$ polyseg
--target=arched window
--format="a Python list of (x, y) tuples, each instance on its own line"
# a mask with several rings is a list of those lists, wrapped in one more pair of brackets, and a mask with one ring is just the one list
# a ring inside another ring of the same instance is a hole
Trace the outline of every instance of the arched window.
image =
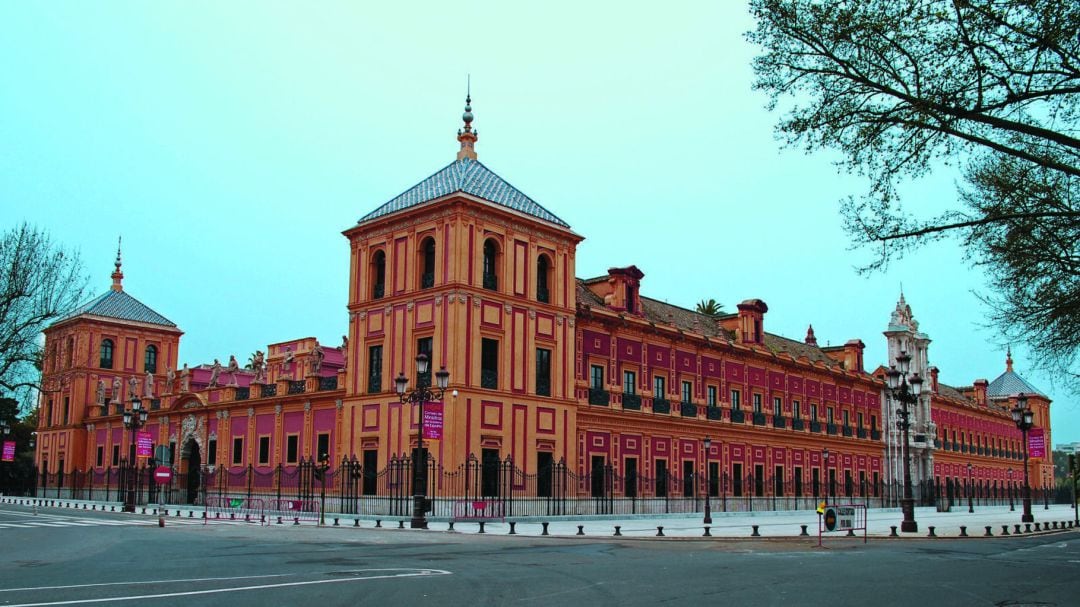
[(105, 369), (113, 369), (113, 356), (114, 346), (111, 339), (102, 339), (100, 347), (100, 354), (99, 367)]
[(385, 286), (386, 264), (385, 253), (381, 250), (374, 253), (372, 264), (372, 270), (373, 282), (372, 295), (373, 299), (379, 299), (383, 297), (385, 293)]
[(484, 242), (483, 249), (483, 288), (490, 290), (498, 290), (498, 277), (497, 273), (498, 257), (498, 245), (494, 239), (488, 239)]
[(423, 240), (420, 249), (420, 289), (432, 288), (434, 285), (435, 261), (435, 240), (429, 237)]
[(75, 339), (73, 336), (69, 336), (67, 341), (66, 360), (66, 367), (69, 368), (73, 366), (73, 361), (75, 345)]
[(537, 261), (536, 278), (537, 299), (539, 302), (550, 303), (549, 280), (549, 261), (547, 255), (540, 255)]
[(145, 350), (144, 363), (144, 372), (155, 373), (157, 372), (157, 354), (158, 354), (156, 346), (152, 345), (148, 345)]

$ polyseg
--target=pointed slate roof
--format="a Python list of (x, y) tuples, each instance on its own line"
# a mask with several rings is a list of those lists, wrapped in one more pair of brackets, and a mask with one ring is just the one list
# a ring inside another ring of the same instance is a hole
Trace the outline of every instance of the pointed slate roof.
[(110, 290), (102, 295), (84, 304), (66, 316), (58, 320), (55, 324), (82, 316), (94, 316), (112, 319), (159, 325), (176, 329), (176, 324), (159, 314), (124, 291)]
[(423, 204), (450, 194), (459, 192), (469, 194), (493, 203), (543, 220), (565, 228), (569, 225), (504, 180), (477, 160), (467, 157), (455, 161), (361, 218), (357, 223), (361, 223)]
[(987, 389), (987, 395), (989, 398), (1002, 397), (1010, 397), (1022, 392), (1029, 395), (1038, 395), (1046, 398), (1046, 395), (1036, 388), (1010, 369), (998, 377), (990, 383)]

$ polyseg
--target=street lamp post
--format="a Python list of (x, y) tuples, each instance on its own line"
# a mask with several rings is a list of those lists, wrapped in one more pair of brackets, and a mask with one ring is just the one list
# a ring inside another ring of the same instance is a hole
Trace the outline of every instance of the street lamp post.
[(705, 510), (703, 524), (712, 524), (710, 497), (712, 482), (712, 478), (711, 471), (709, 467), (709, 459), (711, 444), (711, 437), (705, 437), (703, 442), (705, 453), (706, 475)]
[(1014, 497), (1014, 488), (1012, 478), (1013, 474), (1013, 470), (1011, 468), (1007, 471), (1009, 482), (1008, 491), (1009, 495), (1010, 505), (1010, 511), (1015, 511), (1014, 502), (1013, 495)]
[(975, 509), (971, 502), (971, 494), (975, 487), (971, 482), (971, 463), (969, 460), (968, 465), (968, 514), (975, 512)]
[(823, 448), (823, 456), (824, 478), (823, 480), (826, 484), (826, 488), (823, 495), (829, 500), (832, 496), (832, 485), (830, 477), (829, 460), (830, 456), (828, 448)]
[(317, 478), (321, 481), (320, 498), (320, 507), (319, 526), (325, 526), (325, 498), (326, 474), (330, 467), (330, 459), (328, 453), (323, 453), (319, 455), (318, 462), (315, 469)]
[(448, 385), (450, 373), (443, 367), (434, 374), (436, 379), (436, 388), (432, 389), (425, 377), (428, 372), (429, 359), (426, 354), (420, 353), (416, 358), (418, 385), (413, 391), (407, 391), (408, 379), (402, 371), (395, 380), (395, 389), (402, 404), (408, 403), (419, 405), (417, 448), (413, 471), (413, 514), (409, 524), (411, 528), (427, 529), (426, 510), (426, 485), (425, 478), (427, 457), (424, 448), (424, 403), (442, 400)]
[[(7, 436), (11, 433), (11, 428), (5, 421), (0, 421), (0, 446), (1, 448), (7, 440)], [(9, 492), (8, 483), (4, 481), (4, 476), (0, 473), (0, 492), (7, 493)], [(0, 457), (0, 471), (2, 471), (4, 464), (4, 460)]]
[(1023, 506), (1022, 523), (1035, 522), (1031, 509), (1031, 502), (1028, 467), (1029, 452), (1027, 435), (1033, 424), (1033, 413), (1027, 403), (1027, 397), (1024, 393), (1020, 393), (1017, 398), (1017, 406), (1010, 411), (1014, 422), (1022, 434), (1023, 448), (1024, 487), (1022, 497)]
[(900, 418), (897, 422), (898, 427), (902, 430), (904, 483), (901, 505), (903, 516), (901, 531), (906, 532), (917, 532), (918, 526), (914, 516), (914, 501), (912, 493), (912, 486), (910, 466), (909, 441), (910, 416), (909, 405), (914, 405), (918, 403), (923, 381), (916, 372), (908, 378), (909, 368), (911, 357), (903, 351), (897, 356), (896, 361), (899, 368), (891, 367), (887, 374), (888, 387), (893, 397), (901, 403), (901, 408), (896, 411)]
[(123, 410), (123, 425), (131, 431), (131, 447), (128, 472), (126, 481), (128, 486), (123, 510), (127, 512), (134, 512), (136, 499), (136, 480), (135, 476), (137, 447), (136, 446), (137, 430), (145, 425), (148, 415), (148, 411), (142, 408), (142, 401), (134, 395), (131, 399), (131, 409)]

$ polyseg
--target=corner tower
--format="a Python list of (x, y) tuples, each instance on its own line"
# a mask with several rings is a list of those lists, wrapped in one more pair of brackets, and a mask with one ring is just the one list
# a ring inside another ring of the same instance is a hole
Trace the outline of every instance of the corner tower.
[(446, 469), (461, 465), (471, 455), (488, 461), (512, 457), (516, 466), (531, 474), (546, 462), (573, 459), (574, 401), (573, 387), (576, 244), (582, 240), (567, 224), (478, 161), (470, 95), (466, 101), (456, 160), (363, 217), (344, 233), (350, 242), (349, 339), (346, 385), (346, 416), (355, 449), (381, 467), (389, 458), (412, 452), (416, 445), (418, 409), (398, 404), (393, 378), (404, 372), (410, 390), (417, 386), (416, 355), (426, 353), (434, 370), (445, 366), (450, 375), (442, 440), (426, 442), (433, 458)]

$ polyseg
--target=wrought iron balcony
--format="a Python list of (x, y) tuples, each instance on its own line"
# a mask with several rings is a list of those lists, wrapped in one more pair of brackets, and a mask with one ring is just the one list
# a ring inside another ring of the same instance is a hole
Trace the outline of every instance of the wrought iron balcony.
[(880, 440), (881, 436), (880, 431), (875, 428), (870, 430), (870, 438), (875, 441)]
[(805, 428), (804, 420), (800, 419), (793, 419), (792, 424), (792, 429), (796, 431), (803, 431)]
[(381, 374), (376, 375), (369, 375), (368, 382), (368, 387), (367, 392), (370, 394), (378, 393), (382, 391), (381, 384)]
[(498, 389), (498, 374), (496, 370), (492, 369), (481, 369), (481, 387), (487, 389)]
[(745, 423), (745, 412), (740, 409), (731, 409), (731, 419), (732, 423)]
[(819, 421), (810, 421), (810, 431), (813, 433), (819, 433), (822, 431), (821, 424)]
[(374, 285), (373, 292), (373, 299), (380, 299), (384, 297), (385, 293), (385, 283), (379, 283)]
[(489, 290), (498, 290), (498, 282), (496, 274), (483, 274), (482, 284), (483, 288)]
[(150, 410), (161, 410), (161, 398), (152, 398), (150, 402)]
[(829, 435), (837, 435), (837, 425), (833, 423), (826, 423), (826, 433)]
[(260, 392), (261, 397), (271, 397), (277, 395), (277, 384), (262, 384)]
[(852, 437), (853, 435), (853, 429), (849, 426), (846, 425), (842, 426), (842, 435), (845, 437)]
[(722, 412), (720, 408), (715, 406), (711, 406), (706, 408), (706, 418), (709, 420), (722, 420)]
[(622, 398), (622, 408), (628, 410), (641, 410), (641, 396), (636, 394), (627, 393), (623, 393)]
[(537, 299), (539, 302), (548, 303), (550, 302), (550, 295), (548, 287), (538, 287), (537, 294)]
[(695, 404), (688, 402), (680, 402), (680, 412), (681, 416), (686, 417), (696, 417), (698, 412), (697, 406)]
[(536, 394), (539, 396), (551, 396), (551, 387), (549, 378), (542, 378), (538, 377), (536, 381)]
[(859, 427), (861, 428), (857, 428), (856, 433), (857, 438), (863, 439), (867, 438), (867, 430), (864, 428)]
[(606, 390), (598, 388), (589, 388), (588, 400), (589, 404), (600, 406), (608, 406), (610, 402), (610, 393)]
[(338, 378), (335, 374), (335, 376), (325, 377), (319, 377), (319, 390), (322, 391), (334, 390), (338, 389)]
[(250, 387), (237, 387), (235, 394), (235, 400), (239, 401), (242, 400), (246, 400), (250, 398)]
[(292, 394), (303, 394), (306, 390), (306, 382), (303, 380), (299, 380), (291, 381), (291, 379), (288, 383), (288, 388), (287, 393), (291, 395)]
[(773, 427), (775, 428), (782, 429), (786, 427), (786, 418), (782, 416), (778, 415), (773, 415)]
[(965, 454), (968, 452), (968, 448), (967, 444), (961, 444), (960, 448), (960, 452)]
[(434, 272), (426, 272), (421, 274), (421, 288), (424, 289), (432, 288), (434, 285)]
[(758, 426), (766, 426), (766, 415), (762, 412), (753, 412), (752, 417), (752, 421), (753, 425)]
[(668, 400), (660, 398), (653, 398), (653, 412), (659, 414), (666, 414), (670, 413), (670, 403)]

